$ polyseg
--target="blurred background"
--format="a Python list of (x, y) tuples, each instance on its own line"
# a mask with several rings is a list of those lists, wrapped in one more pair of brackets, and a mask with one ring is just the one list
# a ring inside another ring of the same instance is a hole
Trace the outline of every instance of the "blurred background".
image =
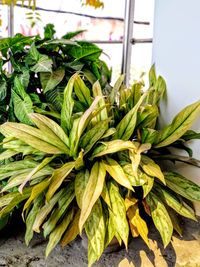
[[(82, 30), (86, 30), (76, 38), (79, 40), (85, 40), (95, 42), (104, 52), (101, 58), (113, 69), (112, 82), (116, 80), (121, 71), (122, 57), (122, 43), (124, 31), (125, 0), (117, 0), (113, 1), (107, 0), (103, 0), (104, 7), (96, 8), (84, 4), (79, 0), (59, 0), (55, 1), (51, 0), (36, 0), (36, 10), (34, 11), (26, 7), (25, 3), (23, 8), (19, 3), (14, 8), (14, 34), (21, 33), (26, 36), (39, 34), (43, 37), (43, 29), (46, 24), (51, 23), (55, 25), (56, 33), (55, 38), (59, 38), (68, 32)], [(132, 37), (136, 39), (147, 39), (152, 38), (153, 32), (154, 0), (135, 0), (135, 9), (133, 31)], [(144, 80), (146, 83), (148, 72), (152, 63), (152, 43), (135, 43), (132, 47), (130, 74), (130, 82), (137, 81), (142, 73), (146, 73)], [(0, 34), (1, 38), (8, 36), (8, 5), (0, 5), (0, 13), (1, 19)]]

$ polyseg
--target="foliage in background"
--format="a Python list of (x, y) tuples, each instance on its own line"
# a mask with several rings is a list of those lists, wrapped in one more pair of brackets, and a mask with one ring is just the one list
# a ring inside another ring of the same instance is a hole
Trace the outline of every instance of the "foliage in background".
[[(105, 91), (110, 89), (110, 84), (111, 72), (105, 63), (99, 59), (102, 52), (96, 45), (83, 41), (72, 41), (73, 38), (82, 31), (68, 33), (60, 39), (54, 39), (55, 30), (52, 24), (48, 24), (44, 30), (44, 37), (42, 40), (40, 36), (30, 37), (26, 37), (20, 34), (15, 35), (13, 38), (4, 38), (0, 40), (0, 49), (2, 56), (0, 59), (0, 122), (11, 121), (20, 121), (31, 125), (33, 124), (30, 120), (27, 114), (36, 110), (41, 113), (49, 113), (54, 116), (57, 117), (61, 110), (63, 102), (63, 91), (71, 75), (78, 71), (84, 76), (84, 81), (91, 90), (93, 83), (98, 79), (102, 87)], [(13, 70), (12, 73), (8, 73), (6, 68), (7, 64), (11, 64)], [(75, 107), (79, 104), (75, 102)]]
[[(26, 4), (28, 5), (28, 8), (32, 8), (34, 11), (36, 8), (36, 0), (0, 0), (0, 4), (10, 5), (9, 6), (12, 4), (15, 6), (18, 2), (20, 2), (22, 7)], [(104, 3), (102, 1), (98, 0), (79, 0), (84, 4), (82, 5), (86, 5), (94, 7), (95, 9), (98, 8), (102, 8), (104, 7)]]
[(102, 1), (98, 0), (81, 0), (83, 3), (83, 5), (86, 5), (95, 7), (95, 9), (98, 8), (103, 8), (104, 7), (104, 3)]
[(0, 4), (5, 5), (11, 6), (9, 5), (13, 4), (14, 7), (19, 1), (22, 7), (26, 4), (28, 5), (28, 8), (32, 8), (34, 11), (36, 7), (36, 0), (0, 0)]
[[(166, 89), (166, 84), (162, 77), (156, 77), (154, 67), (150, 71), (150, 88), (143, 93), (143, 83), (136, 83), (130, 88), (125, 89), (122, 85), (124, 75), (118, 79), (109, 95), (103, 97), (102, 89), (98, 81), (94, 83), (91, 89), (87, 87), (83, 77), (76, 73), (70, 78), (62, 96), (62, 105), (59, 112), (42, 114), (28, 110), (25, 123), (7, 122), (1, 125), (0, 129), (5, 138), (2, 143), (3, 151), (0, 156), (1, 161), (15, 157), (15, 161), (8, 162), (0, 167), (0, 179), (7, 182), (1, 191), (7, 194), (0, 198), (0, 218), (4, 219), (18, 206), (23, 204), (23, 217), (26, 223), (26, 233), (25, 238), (27, 245), (33, 237), (33, 233), (43, 231), (44, 236), (50, 238), (46, 250), (46, 257), (60, 241), (62, 246), (66, 245), (85, 229), (88, 239), (88, 265), (90, 266), (99, 259), (105, 248), (115, 236), (120, 244), (128, 245), (129, 231), (134, 238), (140, 235), (148, 246), (149, 245), (146, 219), (151, 217), (162, 238), (165, 247), (169, 244), (174, 229), (182, 236), (181, 229), (177, 214), (196, 220), (192, 200), (200, 201), (200, 187), (179, 174), (175, 172), (167, 172), (161, 169), (162, 162), (168, 160), (173, 162), (180, 161), (200, 168), (200, 162), (192, 158), (192, 150), (186, 146), (186, 141), (200, 137), (198, 133), (188, 130), (200, 112), (200, 100), (185, 108), (173, 119), (172, 123), (163, 129), (158, 129), (157, 124), (159, 113), (159, 104)], [(16, 93), (25, 91), (23, 79), (17, 78), (15, 82)], [(188, 152), (189, 157), (179, 156), (170, 151), (172, 147)], [(57, 74), (51, 78), (53, 84), (57, 83)], [(36, 69), (42, 66), (36, 63), (31, 68)], [(17, 186), (19, 190), (12, 192), (8, 191)], [(37, 54), (34, 47), (33, 56)], [(141, 215), (146, 211), (146, 216)]]

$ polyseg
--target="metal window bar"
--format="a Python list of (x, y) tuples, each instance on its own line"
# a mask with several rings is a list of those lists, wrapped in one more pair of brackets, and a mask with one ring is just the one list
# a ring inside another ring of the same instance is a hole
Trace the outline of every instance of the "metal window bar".
[[(64, 13), (99, 19), (117, 20), (124, 21), (124, 33), (123, 40), (89, 40), (89, 42), (99, 44), (123, 44), (122, 64), (121, 73), (125, 73), (126, 77), (124, 82), (127, 86), (129, 85), (130, 75), (131, 56), (132, 52), (132, 45), (146, 43), (152, 43), (152, 38), (144, 39), (140, 39), (132, 38), (133, 30), (133, 25), (136, 24), (147, 25), (151, 24), (149, 22), (141, 21), (135, 21), (134, 18), (135, 0), (126, 0), (125, 5), (125, 10), (124, 19), (122, 18), (106, 17), (98, 17), (84, 14), (66, 11), (59, 10), (55, 10), (47, 9), (36, 7), (36, 10), (51, 12)], [(8, 9), (8, 36), (10, 37), (14, 36), (14, 9), (12, 3)], [(24, 8), (28, 8), (28, 6), (24, 5)], [(11, 71), (11, 66), (9, 66), (9, 71)], [(18, 4), (17, 4), (17, 6), (22, 6)]]

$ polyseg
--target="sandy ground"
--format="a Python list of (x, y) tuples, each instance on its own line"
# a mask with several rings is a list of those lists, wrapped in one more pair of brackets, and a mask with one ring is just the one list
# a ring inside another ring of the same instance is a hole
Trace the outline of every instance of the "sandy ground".
[[(154, 266), (159, 267), (172, 266), (181, 267), (179, 266), (192, 267), (200, 267), (200, 223), (196, 223), (189, 220), (182, 220), (183, 234), (182, 239), (175, 234), (170, 245), (165, 250), (163, 247), (160, 236), (152, 224), (150, 222), (150, 238), (151, 250), (147, 247), (143, 241), (139, 238), (132, 240), (129, 245), (129, 250), (121, 249), (120, 251), (102, 255), (101, 259), (92, 267), (127, 267), (131, 266), (140, 267), (150, 267)], [(18, 223), (18, 218), (15, 218), (7, 228), (0, 232), (0, 266), (13, 267), (41, 267), (45, 266), (52, 267), (58, 267), (62, 266), (67, 267), (87, 267), (87, 252), (82, 246), (80, 237), (76, 238), (71, 244), (63, 248), (58, 245), (49, 256), (47, 260), (44, 259), (46, 242), (41, 235), (35, 235), (29, 247), (27, 247), (24, 241), (24, 226), (20, 223)]]

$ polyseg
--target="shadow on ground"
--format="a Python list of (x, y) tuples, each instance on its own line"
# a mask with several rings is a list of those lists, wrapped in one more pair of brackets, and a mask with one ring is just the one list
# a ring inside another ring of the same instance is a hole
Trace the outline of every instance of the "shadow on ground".
[[(200, 224), (186, 219), (182, 219), (183, 237), (180, 238), (178, 235), (174, 234), (171, 244), (165, 249), (164, 248), (159, 234), (151, 222), (149, 224), (150, 230), (149, 234), (151, 251), (146, 245), (141, 238), (136, 238), (130, 242), (128, 251), (121, 249), (120, 251), (107, 254), (103, 254), (99, 261), (92, 266), (97, 267), (128, 267), (128, 261), (133, 264), (129, 266), (140, 267), (163, 267), (167, 266), (172, 267), (176, 266), (177, 267), (183, 266), (188, 267), (196, 267), (200, 266)], [(24, 235), (25, 229), (19, 216), (15, 216), (9, 226), (0, 233), (0, 266), (11, 267), (41, 267), (45, 266), (50, 267), (87, 267), (87, 251), (82, 246), (80, 236), (66, 247), (62, 248), (58, 245), (45, 262), (45, 248), (47, 243), (40, 234), (35, 235), (29, 247), (27, 247), (24, 241)], [(129, 260), (127, 261), (121, 262), (126, 258)]]

